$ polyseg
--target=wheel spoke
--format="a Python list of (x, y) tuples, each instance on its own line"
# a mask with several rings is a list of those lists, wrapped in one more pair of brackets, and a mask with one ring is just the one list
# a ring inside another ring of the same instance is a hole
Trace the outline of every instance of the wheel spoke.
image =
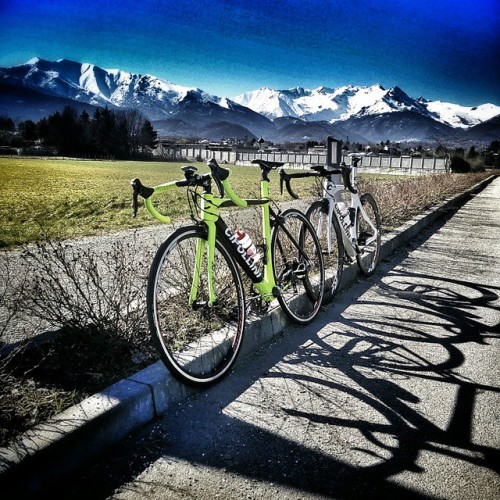
[[(183, 228), (172, 235), (160, 248), (151, 268), (148, 284), (148, 309), (151, 332), (155, 343), (165, 364), (175, 376), (185, 382), (196, 385), (213, 383), (225, 375), (234, 362), (240, 349), (244, 328), (245, 314), (244, 295), (241, 281), (233, 260), (221, 245), (216, 245), (214, 264), (214, 289), (217, 299), (214, 305), (210, 303), (206, 265), (205, 261), (199, 270), (195, 270), (195, 261), (196, 249), (199, 241), (205, 239), (204, 233), (196, 228)], [(199, 279), (196, 295), (192, 290), (193, 277), (195, 273)]]
[(272, 239), (272, 245), (273, 263), (276, 283), (280, 290), (278, 300), (282, 308), (291, 319), (298, 323), (306, 323), (311, 321), (319, 311), (324, 293), (324, 274), (322, 254), (318, 239), (312, 227), (302, 213), (294, 209), (284, 212), (281, 216), (282, 226), (278, 225), (274, 228)]

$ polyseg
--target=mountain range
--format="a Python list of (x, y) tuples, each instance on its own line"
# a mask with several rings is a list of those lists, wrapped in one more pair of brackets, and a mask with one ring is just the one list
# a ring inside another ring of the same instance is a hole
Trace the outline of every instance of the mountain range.
[(98, 106), (117, 110), (138, 109), (151, 120), (161, 136), (196, 137), (214, 140), (223, 137), (251, 138), (260, 136), (276, 142), (312, 140), (323, 140), (328, 135), (359, 142), (398, 141), (431, 142), (444, 141), (453, 142), (472, 141), (487, 142), (500, 138), (499, 121), (500, 107), (492, 104), (470, 107), (422, 98), (414, 99), (397, 86), (387, 89), (378, 84), (368, 87), (347, 86), (336, 89), (325, 87), (309, 90), (299, 87), (287, 90), (274, 90), (266, 87), (231, 98), (213, 96), (201, 89), (176, 85), (149, 74), (135, 74), (62, 59), (53, 62), (35, 58), (26, 63), (8, 68), (0, 68), (0, 113), (18, 120), (37, 120), (54, 112), (69, 104), (77, 109), (90, 111)]

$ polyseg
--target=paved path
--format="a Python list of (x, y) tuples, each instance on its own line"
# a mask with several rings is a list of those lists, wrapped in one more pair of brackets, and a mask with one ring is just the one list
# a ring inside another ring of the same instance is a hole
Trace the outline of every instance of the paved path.
[(495, 180), (447, 221), (436, 224), (382, 265), (374, 277), (354, 284), (308, 328), (291, 328), (284, 336), (239, 363), (231, 376), (121, 443), (93, 467), (71, 479), (71, 485), (60, 489), (64, 497), (137, 499), (148, 498), (242, 499), (378, 498), (498, 499), (500, 490), (500, 298), (500, 178)]

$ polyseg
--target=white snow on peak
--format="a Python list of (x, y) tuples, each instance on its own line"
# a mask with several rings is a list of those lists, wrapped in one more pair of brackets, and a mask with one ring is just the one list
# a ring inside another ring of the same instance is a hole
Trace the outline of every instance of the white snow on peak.
[(425, 105), (429, 111), (433, 114), (435, 118), (442, 122), (450, 125), (454, 127), (465, 128), (478, 124), (500, 114), (500, 107), (489, 103), (473, 107), (466, 107), (451, 103), (436, 101), (426, 101)]
[(211, 95), (198, 88), (177, 85), (149, 74), (136, 74), (114, 69), (104, 69), (91, 64), (62, 59), (52, 62), (35, 57), (16, 68), (15, 78), (22, 81), (23, 86), (38, 89), (45, 89), (52, 94), (101, 106), (109, 105), (126, 108), (146, 108), (149, 114), (158, 118), (167, 116), (188, 97), (207, 103), (211, 102), (227, 109), (234, 109), (235, 103), (246, 107), (269, 118), (291, 117), (309, 121), (325, 120), (331, 122), (361, 116), (404, 111), (413, 111), (432, 118), (453, 127), (468, 128), (500, 114), (500, 107), (489, 103), (473, 107), (438, 101), (429, 101), (423, 98), (413, 99), (397, 86), (387, 89), (379, 84), (363, 87), (351, 85), (334, 88), (323, 86), (310, 90), (298, 86), (285, 90), (276, 90), (266, 86), (253, 91), (244, 93), (232, 99)]
[(228, 98), (224, 97), (218, 100), (218, 104), (222, 107), (228, 109), (232, 108), (231, 107), (231, 102)]
[(270, 118), (274, 118), (288, 116), (296, 117), (300, 116), (300, 106), (296, 104), (292, 95), (296, 94), (301, 95), (304, 89), (296, 88), (285, 91), (274, 90), (267, 87), (263, 87), (257, 90), (243, 94), (232, 99), (235, 103), (245, 106)]
[(173, 84), (149, 74), (141, 75), (127, 72), (116, 69), (104, 69), (89, 63), (80, 63), (64, 59), (51, 62), (33, 58), (27, 64), (29, 69), (22, 77), (24, 85), (34, 88), (44, 88), (57, 95), (101, 106), (110, 105), (133, 108), (142, 105), (158, 110), (159, 115), (164, 115), (190, 92), (197, 89)]
[(287, 90), (274, 90), (266, 87), (234, 97), (235, 102), (248, 107), (271, 118), (289, 116), (310, 121), (323, 120), (334, 121), (348, 118), (355, 115), (390, 112), (403, 109), (406, 105), (395, 101), (390, 94), (394, 89), (388, 90), (377, 84), (369, 87), (344, 86), (337, 89), (321, 86), (313, 90), (308, 90), (298, 87)]
[[(80, 86), (86, 90), (97, 94), (101, 93), (95, 72), (94, 73), (95, 66), (91, 64), (82, 64), (81, 69), (81, 75), (78, 82)], [(110, 98), (107, 95), (106, 98)]]

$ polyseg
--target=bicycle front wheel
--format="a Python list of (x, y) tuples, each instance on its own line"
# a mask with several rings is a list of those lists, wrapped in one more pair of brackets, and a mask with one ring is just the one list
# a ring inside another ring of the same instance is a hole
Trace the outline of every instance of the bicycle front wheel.
[(271, 241), (271, 248), (275, 281), (280, 291), (277, 299), (285, 312), (295, 323), (306, 324), (313, 320), (320, 310), (324, 293), (324, 270), (322, 253), (319, 241), (311, 225), (303, 213), (294, 209), (289, 209), (278, 216), (278, 223), (274, 226)]
[(328, 219), (328, 205), (320, 201), (315, 201), (309, 208), (306, 215), (317, 235), (322, 249), (325, 272), (325, 301), (331, 301), (340, 287), (344, 262), (344, 247), (341, 230), (337, 218), (333, 215), (330, 225)]
[(357, 225), (358, 245), (361, 252), (356, 256), (358, 265), (362, 273), (367, 276), (371, 276), (375, 271), (380, 256), (381, 236), (381, 227), (379, 211), (374, 198), (370, 193), (365, 193), (360, 197), (360, 201), (367, 218), (366, 220), (362, 213), (358, 208), (357, 219)]
[(184, 227), (173, 233), (160, 247), (153, 261), (148, 277), (147, 304), (149, 324), (153, 341), (165, 365), (176, 378), (187, 384), (200, 386), (212, 384), (226, 375), (234, 363), (240, 350), (244, 332), (245, 318), (245, 304), (242, 282), (234, 260), (220, 243), (216, 242), (213, 270), (213, 288), (216, 299), (215, 303), (210, 303), (206, 253), (208, 247), (206, 231), (199, 227)]

